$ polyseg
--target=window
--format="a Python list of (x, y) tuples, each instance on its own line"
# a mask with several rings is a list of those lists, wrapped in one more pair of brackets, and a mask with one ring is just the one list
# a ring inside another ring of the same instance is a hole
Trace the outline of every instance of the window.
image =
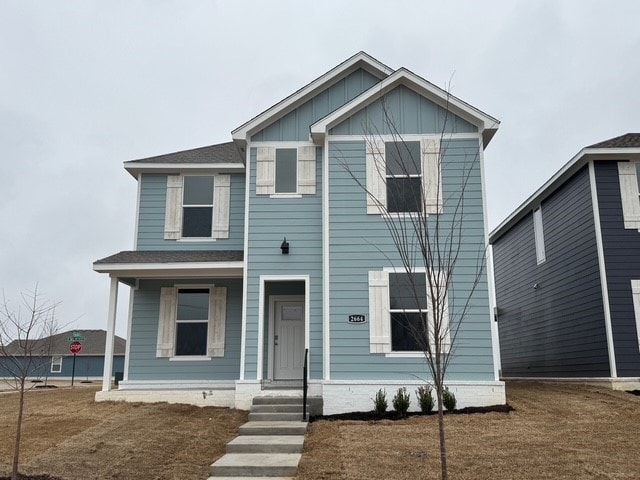
[[(426, 350), (428, 338), (432, 352), (435, 348), (433, 333), (435, 329), (434, 321), (436, 317), (433, 305), (442, 305), (440, 334), (444, 340), (442, 344), (444, 351), (448, 351), (450, 340), (448, 306), (448, 297), (444, 279), (440, 274), (434, 272), (433, 278), (439, 279), (440, 285), (432, 291), (428, 285), (428, 276), (424, 273), (399, 273), (384, 271), (369, 271), (370, 353), (414, 352), (419, 355)], [(431, 294), (438, 295), (442, 301), (436, 302), (430, 298)]]
[(165, 218), (164, 238), (170, 240), (188, 239), (193, 240), (202, 240), (223, 239), (229, 237), (229, 213), (231, 176), (227, 174), (217, 174), (215, 175), (167, 175), (166, 209)]
[(176, 342), (176, 347), (175, 352), (176, 356), (185, 355), (197, 355), (206, 356), (207, 333), (209, 314), (209, 289), (179, 289), (177, 296)]
[(275, 194), (290, 193), (297, 193), (297, 149), (285, 148), (287, 149), (276, 149), (275, 174)]
[(536, 208), (533, 213), (534, 232), (537, 264), (543, 263), (546, 259), (544, 239), (543, 222), (542, 213), (541, 208)]
[(640, 230), (640, 198), (639, 194), (640, 170), (640, 163), (632, 162), (618, 162), (618, 169), (624, 225), (624, 229), (631, 229)]
[(156, 356), (169, 358), (208, 357), (224, 357), (227, 292), (226, 287), (207, 286), (203, 287), (196, 286), (192, 287), (162, 287), (160, 293), (157, 349)]
[(293, 148), (257, 147), (256, 152), (256, 195), (286, 196), (316, 194), (316, 147), (306, 145)]
[(422, 200), (421, 175), (422, 170), (420, 156), (420, 142), (415, 140), (410, 142), (385, 142), (386, 193), (388, 212), (417, 212), (421, 211)]
[(214, 176), (184, 176), (183, 194), (182, 235), (183, 238), (194, 237), (212, 237), (213, 215)]
[(640, 349), (640, 280), (631, 280), (632, 295), (633, 301), (635, 321), (636, 323), (636, 332), (639, 349)]
[(417, 140), (389, 141), (377, 139), (366, 142), (366, 154), (367, 214), (405, 213), (422, 212), (428, 214), (439, 214), (442, 210), (442, 197), (440, 163), (440, 139), (422, 138)]
[(62, 369), (62, 361), (63, 357), (61, 356), (53, 356), (51, 360), (51, 373), (61, 373)]

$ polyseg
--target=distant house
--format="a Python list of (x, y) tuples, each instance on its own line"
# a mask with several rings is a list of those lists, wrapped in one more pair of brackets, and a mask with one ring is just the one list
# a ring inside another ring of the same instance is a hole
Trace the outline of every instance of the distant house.
[[(128, 162), (123, 166), (138, 182), (135, 248), (95, 261), (94, 270), (111, 276), (107, 331), (113, 333), (119, 284), (133, 286), (128, 326), (128, 352), (123, 381), (116, 392), (106, 380), (97, 400), (172, 401), (248, 408), (254, 396), (302, 393), (305, 357), (307, 351), (309, 395), (321, 399), (324, 413), (371, 409), (371, 399), (381, 387), (390, 392), (405, 385), (411, 390), (429, 380), (424, 355), (411, 333), (412, 326), (421, 326), (423, 315), (433, 325), (433, 309), (427, 297), (427, 267), (435, 274), (440, 265), (410, 265), (414, 272), (407, 274), (385, 222), (385, 210), (403, 218), (429, 217), (429, 222), (451, 222), (464, 203), (463, 252), (451, 281), (459, 291), (468, 291), (478, 265), (475, 253), (486, 248), (486, 228), (481, 168), (484, 151), (500, 122), (406, 69), (393, 70), (362, 51), (232, 131), (230, 142)], [(469, 305), (454, 295), (447, 297), (447, 317), (466, 309), (467, 317), (458, 334), (457, 352), (448, 371), (448, 384), (462, 405), (491, 405), (505, 402), (504, 385), (497, 377), (487, 281), (483, 271)], [(411, 275), (425, 286), (419, 303), (411, 302), (405, 292)], [(470, 185), (464, 197), (459, 193), (462, 183)], [(375, 144), (367, 140), (376, 132)], [(345, 168), (347, 163), (357, 182)]]
[[(72, 375), (73, 361), (73, 355), (70, 351), (69, 347), (74, 335), (82, 339), (80, 342), (82, 346), (81, 351), (76, 355), (75, 370), (75, 377), (79, 379), (87, 378), (92, 379), (102, 378), (104, 367), (106, 331), (102, 330), (74, 330), (31, 341), (29, 348), (33, 353), (29, 374), (29, 378), (70, 379)], [(0, 353), (0, 377), (11, 377), (16, 367), (15, 361), (23, 362), (21, 358), (25, 349), (20, 347), (18, 340), (14, 340), (6, 348), (7, 355), (13, 358), (8, 358)], [(123, 372), (126, 341), (122, 337), (114, 336), (114, 351), (112, 372), (117, 373)]]
[(640, 373), (640, 133), (628, 133), (584, 148), (489, 235), (493, 250), (497, 312), (503, 378), (553, 378), (599, 380), (617, 388), (639, 388)]

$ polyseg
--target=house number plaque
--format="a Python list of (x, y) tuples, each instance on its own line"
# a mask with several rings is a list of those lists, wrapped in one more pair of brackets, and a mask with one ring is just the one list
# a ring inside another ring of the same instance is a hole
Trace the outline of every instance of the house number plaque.
[(365, 323), (366, 319), (365, 315), (361, 314), (352, 314), (354, 315), (349, 315), (348, 319), (348, 323), (355, 324)]

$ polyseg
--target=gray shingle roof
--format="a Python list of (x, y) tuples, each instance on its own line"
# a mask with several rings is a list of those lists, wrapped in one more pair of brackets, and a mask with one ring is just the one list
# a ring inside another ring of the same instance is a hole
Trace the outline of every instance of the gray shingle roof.
[(640, 147), (640, 133), (628, 133), (623, 135), (616, 137), (591, 145), (586, 148), (635, 148)]
[(218, 144), (151, 157), (135, 160), (125, 162), (125, 166), (139, 164), (159, 163), (166, 164), (200, 163), (204, 164), (235, 163), (243, 164), (244, 160), (233, 141), (225, 143)]
[(243, 261), (244, 255), (244, 251), (199, 251), (123, 251), (113, 255), (95, 261), (94, 265), (106, 264), (151, 263), (170, 263), (193, 262), (218, 262)]
[[(85, 338), (82, 342), (82, 350), (78, 355), (82, 356), (91, 355), (104, 355), (106, 336), (106, 330), (82, 330), (80, 329), (61, 333), (48, 337), (29, 341), (29, 347), (35, 356), (39, 355), (41, 350), (45, 356), (56, 355), (70, 355), (69, 348), (69, 338), (75, 331)], [(114, 341), (114, 354), (119, 355), (125, 355), (126, 340), (116, 335)], [(20, 348), (18, 340), (14, 340), (6, 348), (8, 355), (19, 355), (24, 353), (24, 348)]]

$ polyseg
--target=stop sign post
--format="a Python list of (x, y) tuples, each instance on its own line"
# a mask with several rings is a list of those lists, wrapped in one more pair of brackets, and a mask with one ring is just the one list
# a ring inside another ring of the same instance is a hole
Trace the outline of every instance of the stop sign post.
[(76, 355), (82, 350), (82, 343), (79, 341), (74, 341), (70, 343), (69, 347), (69, 351), (73, 354), (72, 375), (71, 386), (75, 385), (74, 384), (75, 368)]

